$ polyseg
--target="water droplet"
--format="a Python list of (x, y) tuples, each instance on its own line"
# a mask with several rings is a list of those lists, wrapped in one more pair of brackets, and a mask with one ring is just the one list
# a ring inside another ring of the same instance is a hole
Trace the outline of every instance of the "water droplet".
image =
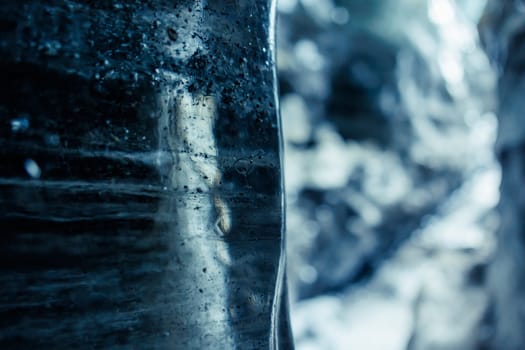
[(33, 160), (31, 159), (27, 159), (24, 164), (25, 169), (29, 176), (30, 176), (33, 178), (39, 178), (41, 175), (41, 170), (37, 163)]

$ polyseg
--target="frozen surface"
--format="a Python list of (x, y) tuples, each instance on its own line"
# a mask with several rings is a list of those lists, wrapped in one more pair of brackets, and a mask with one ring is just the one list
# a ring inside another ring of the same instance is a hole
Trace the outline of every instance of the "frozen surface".
[(284, 305), (282, 242), (283, 217), (280, 148), (273, 47), (273, 1), (85, 1), (81, 0), (13, 1), (0, 3), (0, 224), (2, 228), (0, 251), (0, 348), (39, 349), (139, 349), (290, 349)]

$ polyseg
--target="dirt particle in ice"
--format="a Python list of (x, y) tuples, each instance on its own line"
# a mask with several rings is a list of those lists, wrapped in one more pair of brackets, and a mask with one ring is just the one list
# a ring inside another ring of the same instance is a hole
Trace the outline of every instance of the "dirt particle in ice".
[(170, 40), (175, 41), (177, 41), (178, 37), (178, 33), (177, 32), (174, 28), (170, 27), (167, 28), (167, 33)]

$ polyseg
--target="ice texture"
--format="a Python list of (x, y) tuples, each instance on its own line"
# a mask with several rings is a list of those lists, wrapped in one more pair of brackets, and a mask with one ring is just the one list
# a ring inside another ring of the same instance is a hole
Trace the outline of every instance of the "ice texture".
[(276, 99), (273, 40), (273, 1), (162, 1), (11, 0), (0, 3), (0, 68), (2, 79), (0, 95), (0, 241), (0, 348), (125, 349), (291, 349), (287, 319), (282, 250), (283, 215), (279, 123)]

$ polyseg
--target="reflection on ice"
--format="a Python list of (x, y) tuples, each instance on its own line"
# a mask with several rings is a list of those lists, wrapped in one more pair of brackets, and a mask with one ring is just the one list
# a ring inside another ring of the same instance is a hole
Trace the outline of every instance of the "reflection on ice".
[(319, 54), (318, 49), (315, 43), (309, 40), (301, 40), (295, 44), (295, 54), (299, 63), (302, 64), (302, 68), (316, 71), (322, 69), (324, 62), (324, 58)]
[(455, 9), (450, 0), (430, 0), (428, 7), (428, 15), (431, 21), (437, 24), (441, 25), (448, 24), (454, 20), (455, 13)]
[(286, 13), (292, 13), (296, 6), (297, 6), (298, 0), (281, 0), (277, 2), (277, 4), (279, 12)]
[(439, 65), (441, 69), (443, 76), (449, 84), (454, 85), (459, 84), (463, 81), (464, 77), (463, 67), (462, 67), (458, 57), (454, 57), (454, 55), (447, 53), (443, 53), (439, 58)]

